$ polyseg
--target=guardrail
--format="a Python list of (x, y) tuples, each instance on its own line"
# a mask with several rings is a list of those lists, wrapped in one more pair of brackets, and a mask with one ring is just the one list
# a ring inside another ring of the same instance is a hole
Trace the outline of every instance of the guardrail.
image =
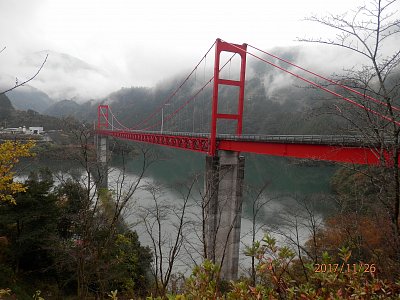
[[(247, 141), (264, 142), (290, 143), (309, 144), (334, 145), (353, 146), (375, 146), (378, 144), (376, 140), (370, 139), (360, 135), (264, 135), (244, 134), (240, 136), (229, 134), (217, 134), (217, 140)], [(125, 132), (147, 134), (153, 134), (159, 136), (169, 136), (201, 138), (209, 138), (211, 134), (205, 133), (179, 132), (165, 131), (161, 134), (160, 131), (133, 131), (123, 130), (125, 131), (114, 130), (114, 132)]]

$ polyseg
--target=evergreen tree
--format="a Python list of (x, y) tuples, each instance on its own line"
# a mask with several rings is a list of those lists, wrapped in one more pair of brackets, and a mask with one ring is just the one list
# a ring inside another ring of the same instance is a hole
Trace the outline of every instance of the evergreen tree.
[(15, 197), (17, 205), (4, 204), (0, 206), (0, 236), (5, 236), (9, 242), (7, 249), (7, 258), (5, 262), (13, 272), (17, 278), (21, 278), (38, 279), (48, 279), (52, 277), (51, 272), (53, 261), (51, 253), (52, 244), (56, 236), (56, 227), (59, 211), (57, 204), (57, 199), (52, 192), (53, 181), (51, 172), (47, 169), (36, 172), (32, 172), (25, 183), (27, 188), (26, 192), (18, 193)]

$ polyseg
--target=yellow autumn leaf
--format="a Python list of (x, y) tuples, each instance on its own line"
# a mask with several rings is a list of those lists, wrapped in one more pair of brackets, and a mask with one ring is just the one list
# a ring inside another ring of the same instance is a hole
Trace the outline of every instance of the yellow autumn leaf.
[(22, 183), (14, 181), (15, 172), (12, 171), (14, 166), (19, 162), (20, 158), (25, 157), (30, 157), (34, 155), (31, 151), (35, 144), (32, 140), (24, 143), (17, 141), (6, 141), (0, 144), (0, 202), (7, 203), (15, 204), (15, 200), (13, 196), (18, 193), (26, 191), (26, 187)]

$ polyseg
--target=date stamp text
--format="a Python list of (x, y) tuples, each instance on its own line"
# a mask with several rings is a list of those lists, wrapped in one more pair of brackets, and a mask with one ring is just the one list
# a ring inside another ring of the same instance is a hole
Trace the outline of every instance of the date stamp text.
[(335, 264), (327, 263), (329, 264), (322, 263), (324, 264), (320, 264), (316, 263), (318, 264), (314, 264), (314, 272), (317, 273), (374, 273), (376, 272), (376, 268), (375, 264), (356, 264), (342, 263), (338, 264), (334, 263)]

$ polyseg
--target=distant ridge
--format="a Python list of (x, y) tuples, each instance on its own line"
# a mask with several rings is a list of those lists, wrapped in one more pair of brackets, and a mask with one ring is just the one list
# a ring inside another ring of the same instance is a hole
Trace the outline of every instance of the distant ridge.
[(48, 96), (47, 94), (42, 91), (31, 86), (22, 86), (7, 93), (7, 95), (15, 109), (27, 111), (28, 110), (33, 110), (42, 113), (52, 105), (55, 101)]
[(53, 104), (47, 109), (44, 112), (44, 114), (51, 116), (57, 117), (61, 117), (76, 116), (80, 109), (80, 105), (76, 102), (72, 100), (63, 100)]

